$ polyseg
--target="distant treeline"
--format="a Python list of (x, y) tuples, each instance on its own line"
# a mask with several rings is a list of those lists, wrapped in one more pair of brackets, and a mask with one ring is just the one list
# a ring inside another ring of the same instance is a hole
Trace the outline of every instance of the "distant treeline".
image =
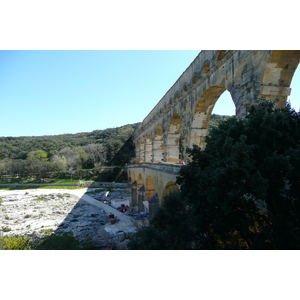
[(48, 159), (57, 154), (64, 148), (69, 148), (82, 147), (91, 144), (102, 144), (107, 150), (107, 156), (106, 160), (110, 161), (116, 153), (128, 139), (138, 124), (138, 123), (134, 124), (131, 124), (115, 128), (110, 128), (103, 130), (97, 130), (90, 132), (85, 132), (74, 134), (67, 134), (46, 136), (0, 137), (0, 160), (7, 159), (27, 159), (30, 152), (38, 150), (46, 151)]
[[(43, 178), (47, 177), (64, 178), (68, 177), (92, 179), (99, 180), (103, 170), (103, 166), (121, 166), (133, 162), (134, 156), (134, 144), (132, 138), (132, 133), (139, 123), (113, 128), (73, 134), (68, 134), (47, 136), (29, 137), (0, 137), (0, 175), (9, 176), (28, 177)], [(229, 117), (212, 114), (210, 121), (209, 129), (217, 127), (219, 123)]]
[[(31, 137), (0, 137), (0, 175), (9, 175), (23, 177), (31, 176), (37, 178), (44, 178), (50, 176), (64, 178), (66, 177), (95, 178), (101, 171), (102, 166), (107, 166), (112, 165), (121, 166), (129, 162), (134, 153), (133, 143), (131, 137), (132, 133), (139, 123), (118, 127), (84, 133)], [(122, 148), (124, 153), (119, 153)]]

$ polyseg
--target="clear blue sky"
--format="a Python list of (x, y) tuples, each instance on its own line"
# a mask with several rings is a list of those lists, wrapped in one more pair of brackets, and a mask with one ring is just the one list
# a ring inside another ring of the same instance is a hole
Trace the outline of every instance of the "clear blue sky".
[(0, 51), (0, 99), (1, 105), (0, 136), (49, 135), (69, 133), (85, 132), (141, 122), (198, 54), (198, 51), (106, 51)]
[[(96, 51), (65, 51), (0, 51), (0, 101), (1, 105), (0, 136), (32, 136), (84, 132), (141, 122), (185, 70), (201, 50), (174, 50), (140, 51), (122, 50), (108, 51), (104, 50)], [(222, 114), (234, 114), (234, 107), (229, 94), (223, 94), (217, 103), (213, 113)], [(298, 111), (300, 104), (300, 93), (295, 86), (299, 81), (300, 74), (296, 74), (293, 80), (291, 103)]]

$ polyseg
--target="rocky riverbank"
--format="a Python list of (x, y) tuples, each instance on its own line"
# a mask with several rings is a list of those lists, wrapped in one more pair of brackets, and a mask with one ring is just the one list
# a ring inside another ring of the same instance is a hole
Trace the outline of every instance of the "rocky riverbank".
[[(92, 193), (87, 194), (86, 188), (81, 190), (29, 190), (7, 191), (0, 191), (0, 225), (1, 223), (0, 231), (2, 235), (28, 235), (38, 239), (45, 234), (70, 232), (79, 240), (83, 243), (88, 243), (92, 245), (96, 248), (105, 248), (109, 243), (113, 243), (115, 247), (121, 249), (125, 247), (126, 239), (130, 233), (134, 231), (135, 227), (126, 216), (120, 215), (120, 221), (115, 226), (107, 223), (107, 212), (118, 212), (111, 207), (93, 198), (105, 197), (106, 192)], [(110, 194), (110, 199), (123, 199), (129, 195), (125, 189), (121, 189)]]

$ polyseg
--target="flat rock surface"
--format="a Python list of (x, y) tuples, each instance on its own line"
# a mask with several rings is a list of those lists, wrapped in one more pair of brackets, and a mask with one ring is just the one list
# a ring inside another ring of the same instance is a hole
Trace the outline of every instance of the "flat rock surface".
[[(105, 247), (110, 241), (112, 237), (116, 238), (121, 242), (120, 236), (124, 237), (121, 233), (134, 231), (135, 227), (131, 218), (127, 216), (106, 204), (96, 199), (100, 197), (105, 197), (105, 193), (86, 193), (88, 189), (72, 190), (55, 190), (57, 189), (41, 190), (37, 189), (34, 190), (0, 191), (0, 196), (2, 199), (0, 206), (0, 233), (3, 235), (33, 235), (39, 237), (46, 233), (57, 232), (70, 232), (77, 238), (82, 241), (88, 241), (97, 247)], [(116, 199), (128, 197), (128, 193), (125, 189), (110, 193), (110, 199)], [(114, 224), (107, 223), (107, 214), (111, 212), (118, 216), (119, 221)]]

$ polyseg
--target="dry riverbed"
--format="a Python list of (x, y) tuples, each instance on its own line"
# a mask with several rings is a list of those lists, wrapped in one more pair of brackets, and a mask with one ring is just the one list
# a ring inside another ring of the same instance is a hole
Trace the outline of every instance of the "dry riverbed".
[[(101, 206), (92, 204), (85, 200), (87, 189), (77, 190), (37, 190), (0, 191), (0, 233), (3, 235), (29, 235), (36, 238), (54, 232), (70, 232), (78, 239), (83, 242), (88, 242), (98, 248), (104, 247), (111, 242), (112, 235), (108, 233), (106, 229), (107, 223), (107, 210)], [(119, 198), (128, 197), (128, 192), (124, 189), (111, 194), (111, 198), (115, 197)], [(117, 242), (124, 242), (119, 238)], [(105, 194), (100, 192), (97, 196)]]

